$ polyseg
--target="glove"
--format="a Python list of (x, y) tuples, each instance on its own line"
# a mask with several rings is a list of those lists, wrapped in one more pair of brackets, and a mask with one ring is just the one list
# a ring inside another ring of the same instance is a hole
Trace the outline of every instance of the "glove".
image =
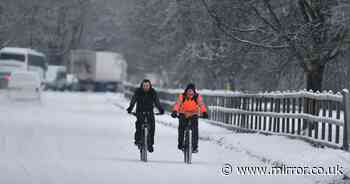
[(128, 106), (127, 111), (130, 115), (132, 113), (132, 109), (133, 108), (129, 107)]
[(164, 114), (164, 109), (159, 109), (159, 114)]
[(171, 114), (172, 119), (173, 118), (177, 118), (177, 116), (178, 116), (176, 111), (173, 111)]
[(202, 115), (202, 116), (204, 119), (208, 119), (209, 118), (207, 112), (203, 112)]

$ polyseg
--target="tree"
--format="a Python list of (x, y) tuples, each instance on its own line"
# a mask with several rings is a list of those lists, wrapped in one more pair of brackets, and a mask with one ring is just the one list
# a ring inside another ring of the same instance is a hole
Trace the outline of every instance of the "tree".
[(29, 1), (25, 0), (4, 0), (0, 2), (0, 46), (10, 46), (25, 47), (37, 49), (47, 54), (49, 58), (50, 63), (55, 64), (65, 64), (66, 58), (70, 50), (78, 47), (82, 38), (82, 34), (84, 29), (85, 19), (89, 4), (89, 0), (64, 0), (60, 1), (46, 0), (48, 1), (34, 0)]
[[(268, 0), (256, 1), (252, 0), (246, 1), (242, 0), (220, 1), (211, 1), (211, 5), (206, 0), (201, 1), (209, 14), (213, 19), (220, 30), (236, 42), (241, 42), (241, 43), (270, 50), (278, 50), (281, 52), (288, 52), (293, 54), (298, 64), (304, 71), (306, 78), (307, 89), (318, 90), (322, 90), (322, 84), (324, 69), (327, 64), (333, 61), (341, 53), (344, 48), (346, 37), (348, 33), (348, 18), (337, 16), (341, 11), (346, 11), (341, 9), (346, 2), (340, 2), (333, 0), (287, 0), (283, 1), (277, 0)], [(222, 16), (221, 17), (220, 12), (224, 12), (217, 8), (228, 8), (247, 17), (245, 21), (231, 23), (229, 20), (235, 18)]]

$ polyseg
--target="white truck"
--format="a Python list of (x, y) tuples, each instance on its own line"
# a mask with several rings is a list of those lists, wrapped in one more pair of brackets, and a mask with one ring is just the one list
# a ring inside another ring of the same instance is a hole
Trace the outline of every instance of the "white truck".
[(112, 52), (98, 52), (87, 50), (72, 50), (71, 55), (70, 64), (68, 68), (70, 73), (76, 76), (79, 82), (79, 89), (82, 91), (118, 91), (122, 89), (122, 83), (126, 80), (127, 64), (123, 56), (120, 54)]

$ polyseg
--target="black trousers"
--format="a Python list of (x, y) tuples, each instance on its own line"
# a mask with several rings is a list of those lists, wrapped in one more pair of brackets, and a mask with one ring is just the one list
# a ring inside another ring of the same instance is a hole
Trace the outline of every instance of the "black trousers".
[[(178, 130), (178, 145), (183, 145), (184, 133), (184, 132), (189, 121), (189, 119), (186, 119), (184, 115), (182, 114), (180, 114)], [(198, 147), (198, 117), (193, 117), (192, 120), (192, 125), (191, 123), (193, 145), (193, 149), (197, 149)]]
[[(155, 128), (155, 120), (154, 115), (149, 115), (147, 119), (148, 123), (148, 128), (149, 126), (148, 133), (148, 144), (149, 146), (153, 146), (154, 142)], [(136, 130), (135, 135), (135, 142), (139, 142), (141, 141), (142, 131), (142, 125), (144, 121), (144, 117), (138, 115), (137, 120), (135, 123)]]

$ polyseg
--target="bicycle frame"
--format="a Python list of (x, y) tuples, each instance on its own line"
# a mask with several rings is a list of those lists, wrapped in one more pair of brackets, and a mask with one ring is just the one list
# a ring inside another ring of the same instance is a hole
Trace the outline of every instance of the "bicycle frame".
[(184, 151), (184, 162), (188, 164), (191, 164), (192, 162), (192, 152), (193, 148), (192, 131), (192, 122), (193, 118), (199, 117), (198, 112), (195, 113), (188, 113), (186, 114), (184, 113), (185, 118), (189, 121), (188, 122), (186, 125), (184, 133), (183, 148), (184, 148), (183, 153)]
[(147, 156), (148, 140), (148, 122), (149, 114), (143, 114), (143, 119), (141, 127), (141, 133), (142, 143), (140, 148), (139, 146), (140, 152), (140, 160), (146, 162), (147, 162)]
[(142, 116), (141, 120), (142, 125), (141, 126), (141, 143), (138, 147), (140, 151), (140, 160), (146, 162), (147, 162), (147, 157), (148, 139), (148, 131), (149, 126), (148, 124), (149, 120), (149, 116), (153, 115), (152, 114), (152, 112), (142, 112), (140, 113), (132, 113), (134, 116), (139, 117), (137, 116)]
[[(142, 116), (141, 121), (142, 119), (141, 132), (141, 143), (138, 147), (140, 151), (140, 160), (146, 162), (147, 162), (147, 153), (148, 143), (149, 125), (149, 119), (153, 114), (153, 112), (141, 112), (139, 113), (131, 113), (135, 116), (138, 117), (138, 115)], [(156, 113), (155, 115), (161, 115), (160, 113)]]

